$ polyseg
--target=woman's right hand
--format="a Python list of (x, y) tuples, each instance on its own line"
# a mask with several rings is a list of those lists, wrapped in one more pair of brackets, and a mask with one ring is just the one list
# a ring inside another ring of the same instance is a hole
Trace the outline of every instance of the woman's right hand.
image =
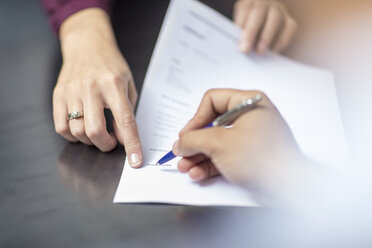
[[(63, 59), (63, 65), (53, 95), (53, 115), (56, 132), (71, 142), (81, 142), (88, 145), (94, 145), (102, 151), (109, 151), (116, 147), (118, 141), (124, 145), (131, 166), (138, 167), (142, 164), (142, 151), (134, 114), (133, 112), (138, 96), (129, 66), (121, 54), (117, 46), (108, 15), (103, 10), (96, 8), (90, 8), (78, 12), (67, 19), (61, 26), (60, 35)], [(109, 133), (106, 128), (106, 121), (104, 115), (104, 108), (110, 109), (114, 117), (114, 133)], [(76, 111), (83, 113), (83, 118), (67, 120), (68, 113)]]

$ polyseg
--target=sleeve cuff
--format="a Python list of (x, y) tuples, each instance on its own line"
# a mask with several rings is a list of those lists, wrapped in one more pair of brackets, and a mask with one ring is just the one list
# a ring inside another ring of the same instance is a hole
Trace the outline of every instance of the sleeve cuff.
[(77, 12), (88, 8), (100, 8), (107, 12), (110, 16), (111, 12), (111, 6), (110, 1), (95, 0), (92, 0), (88, 1), (72, 1), (60, 8), (51, 16), (49, 21), (51, 26), (52, 26), (54, 32), (57, 37), (59, 36), (59, 30), (62, 24), (68, 17)]

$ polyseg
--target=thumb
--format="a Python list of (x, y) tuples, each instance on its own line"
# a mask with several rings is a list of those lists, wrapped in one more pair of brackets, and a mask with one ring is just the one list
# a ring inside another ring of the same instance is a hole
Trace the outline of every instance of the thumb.
[(177, 156), (189, 157), (198, 154), (203, 154), (210, 157), (223, 146), (223, 140), (222, 135), (223, 137), (225, 131), (223, 127), (216, 127), (210, 128), (197, 130), (193, 130), (185, 133), (180, 137), (180, 139), (175, 142), (173, 148), (173, 153)]

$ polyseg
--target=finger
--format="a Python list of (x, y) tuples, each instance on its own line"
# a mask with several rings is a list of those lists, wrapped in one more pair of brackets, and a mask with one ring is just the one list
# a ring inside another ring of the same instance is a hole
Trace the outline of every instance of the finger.
[(198, 129), (206, 126), (217, 117), (220, 113), (226, 112), (227, 106), (231, 96), (238, 91), (233, 90), (223, 89), (213, 89), (207, 91), (204, 95), (200, 104), (194, 116), (179, 133), (179, 136), (182, 136), (186, 132), (192, 130)]
[(296, 22), (293, 18), (289, 17), (285, 19), (285, 25), (276, 42), (273, 49), (274, 52), (279, 52), (277, 53), (284, 51), (289, 45), (294, 36), (295, 32), (296, 33), (298, 26)]
[(254, 3), (246, 22), (244, 29), (239, 47), (243, 52), (248, 53), (250, 52), (255, 45), (258, 36), (260, 31), (263, 26), (264, 25), (268, 10), (268, 3), (265, 1), (258, 1)]
[(192, 167), (203, 161), (208, 159), (205, 155), (201, 154), (198, 154), (194, 156), (181, 159), (178, 163), (178, 170), (183, 173), (185, 173), (189, 171)]
[(208, 157), (212, 157), (213, 154), (220, 149), (224, 145), (219, 141), (223, 140), (224, 134), (229, 131), (221, 127), (215, 127), (213, 128), (194, 130), (184, 133), (180, 138), (173, 146), (173, 153), (178, 156), (186, 157), (190, 157), (199, 154), (203, 154)]
[[(193, 130), (201, 128), (209, 124), (218, 114), (215, 109), (214, 106), (214, 101), (215, 97), (220, 98), (218, 96), (219, 90), (208, 90), (204, 95), (198, 108), (194, 116), (193, 117), (185, 126), (179, 133), (179, 136), (181, 136), (186, 132), (190, 130)], [(222, 91), (221, 94), (222, 96)], [(221, 101), (223, 100), (222, 98)]]
[(204, 127), (214, 120), (217, 116), (222, 114), (240, 104), (245, 99), (254, 97), (258, 94), (264, 95), (264, 93), (257, 91), (245, 91), (229, 89), (213, 89), (206, 92), (200, 104), (196, 113), (192, 119), (188, 122), (184, 128), (180, 131), (179, 136), (181, 136), (186, 132)]
[(131, 104), (133, 110), (135, 109), (138, 97), (138, 95), (135, 84), (134, 84), (133, 80), (130, 80), (130, 82), (128, 86), (128, 92), (129, 100)]
[(62, 136), (66, 139), (71, 142), (78, 142), (78, 139), (76, 138), (71, 134), (69, 125), (67, 117), (68, 113), (67, 107), (64, 101), (53, 95), (53, 116), (54, 124), (56, 132)]
[(85, 130), (86, 134), (92, 143), (103, 152), (107, 152), (111, 150), (117, 146), (117, 142), (113, 134), (109, 134), (106, 128), (106, 120), (104, 114), (104, 105), (102, 101), (101, 97), (98, 93), (93, 90), (87, 90), (84, 99), (84, 118)]
[(116, 138), (122, 146), (123, 145), (124, 145), (123, 139), (122, 135), (121, 135), (118, 127), (115, 121), (116, 120), (113, 120), (113, 124), (114, 134)]
[(252, 1), (240, 0), (239, 1), (238, 0), (234, 6), (234, 8), (233, 19), (237, 26), (243, 29), (244, 25), (246, 22), (247, 17), (252, 5)]
[(126, 152), (129, 162), (132, 167), (137, 168), (141, 166), (142, 162), (142, 150), (141, 146), (136, 122), (131, 105), (128, 98), (127, 92), (128, 86), (120, 82), (115, 82), (115, 87), (109, 93), (105, 100), (108, 104), (113, 114), (115, 123), (118, 131), (122, 137)]
[(194, 181), (199, 181), (212, 177), (216, 176), (220, 173), (219, 172), (210, 160), (206, 160), (191, 168), (188, 173), (191, 179), (196, 180)]
[[(87, 145), (92, 145), (92, 143), (85, 133), (84, 118), (83, 116), (82, 118), (80, 118), (69, 120), (69, 123), (71, 134), (77, 139), (81, 142)], [(68, 106), (69, 113), (76, 111), (83, 113), (83, 107), (81, 102), (77, 103), (73, 103)]]
[(284, 18), (283, 19), (283, 14), (279, 9), (275, 7), (271, 7), (269, 10), (266, 21), (258, 42), (257, 48), (257, 52), (261, 54), (265, 53), (271, 45), (278, 32), (279, 32), (283, 24)]

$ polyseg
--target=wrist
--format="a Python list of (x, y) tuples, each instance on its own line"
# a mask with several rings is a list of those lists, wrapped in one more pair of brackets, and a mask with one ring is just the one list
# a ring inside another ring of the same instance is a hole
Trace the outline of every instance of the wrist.
[(116, 46), (116, 42), (109, 17), (104, 10), (97, 8), (88, 8), (74, 14), (65, 20), (60, 29), (60, 38), (63, 57), (69, 57), (70, 54), (75, 54), (80, 51), (89, 49), (94, 50), (100, 47), (109, 46)]

